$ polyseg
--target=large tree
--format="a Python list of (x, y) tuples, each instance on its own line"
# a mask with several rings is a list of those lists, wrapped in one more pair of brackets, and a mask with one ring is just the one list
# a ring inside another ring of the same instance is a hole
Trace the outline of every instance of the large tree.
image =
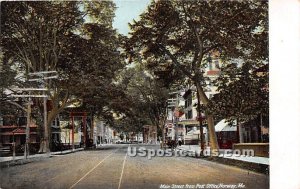
[[(147, 11), (141, 15), (141, 19), (130, 25), (132, 30), (130, 39), (128, 42), (127, 51), (131, 58), (142, 56), (144, 60), (149, 59), (155, 60), (160, 64), (171, 64), (186, 77), (196, 86), (198, 95), (198, 101), (206, 105), (210, 102), (204, 91), (206, 84), (204, 76), (204, 69), (207, 65), (213, 54), (219, 53), (218, 57), (212, 57), (228, 61), (240, 58), (242, 59), (247, 58), (258, 60), (263, 60), (267, 59), (268, 53), (268, 30), (267, 26), (268, 18), (268, 2), (232, 1), (164, 1), (153, 1), (149, 6)], [(217, 140), (214, 125), (214, 113), (207, 111), (206, 113), (212, 149), (218, 149)]]
[(8, 94), (6, 90), (7, 88), (16, 83), (15, 76), (16, 78), (16, 71), (10, 68), (11, 67), (7, 65), (3, 65), (1, 62), (0, 64), (0, 97), (0, 101), (1, 103), (7, 100), (8, 98)]
[(242, 129), (240, 128), (240, 124), (254, 119), (261, 116), (268, 117), (269, 112), (269, 108), (268, 71), (268, 64), (257, 65), (254, 63), (247, 62), (242, 65), (238, 67), (234, 64), (229, 64), (225, 66), (220, 77), (216, 81), (219, 87), (218, 86), (219, 94), (214, 95), (208, 107), (210, 111), (214, 112), (217, 117), (221, 119), (226, 119), (230, 122), (236, 121), (238, 128), (237, 137), (241, 143), (243, 139)]
[(167, 100), (169, 96), (169, 89), (163, 81), (158, 78), (153, 76), (151, 73), (146, 71), (142, 65), (137, 65), (132, 68), (128, 68), (124, 70), (120, 78), (120, 83), (127, 96), (126, 100), (127, 102), (127, 113), (124, 114), (125, 119), (128, 118), (134, 122), (133, 126), (137, 129), (141, 129), (140, 127), (145, 124), (150, 124), (155, 126), (162, 135), (164, 142), (164, 130), (165, 122), (167, 118), (166, 110), (167, 106)]
[[(52, 1), (34, 2), (5, 2), (1, 3), (1, 25), (2, 33), (1, 44), (4, 56), (3, 60), (7, 62), (17, 62), (23, 65), (25, 69), (25, 75), (28, 79), (28, 73), (46, 71), (57, 71), (59, 78), (55, 79), (43, 83), (48, 89), (47, 93), (52, 103), (52, 108), (49, 112), (47, 120), (48, 127), (58, 114), (67, 106), (75, 102), (81, 102), (85, 99), (94, 95), (98, 92), (106, 93), (112, 86), (113, 79), (117, 70), (122, 68), (119, 57), (118, 44), (119, 40), (116, 32), (112, 27), (112, 23), (115, 7), (113, 3), (109, 1), (81, 2), (56, 2)], [(46, 136), (45, 148), (47, 151), (49, 138)], [(40, 82), (29, 84), (33, 86), (41, 86)]]

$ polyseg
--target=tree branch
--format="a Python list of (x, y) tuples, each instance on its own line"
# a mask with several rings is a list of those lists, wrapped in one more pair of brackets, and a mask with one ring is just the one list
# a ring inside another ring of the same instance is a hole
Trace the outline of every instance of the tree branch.
[(13, 101), (4, 101), (6, 102), (16, 106), (23, 110), (23, 111), (27, 112), (27, 109), (23, 107), (17, 103)]
[(170, 53), (170, 51), (165, 48), (162, 44), (158, 44), (158, 45), (163, 52), (168, 55), (178, 69), (185, 75), (190, 78), (192, 78), (193, 77), (191, 73), (180, 64), (177, 60), (174, 55)]

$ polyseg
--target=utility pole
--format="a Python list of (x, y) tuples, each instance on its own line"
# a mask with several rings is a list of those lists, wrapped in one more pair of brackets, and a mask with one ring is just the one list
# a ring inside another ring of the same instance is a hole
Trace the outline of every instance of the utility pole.
[[(40, 148), (40, 152), (46, 152), (49, 156), (50, 151), (49, 142), (50, 141), (49, 134), (49, 130), (47, 122), (47, 103), (48, 95), (47, 97), (46, 92), (44, 89), (43, 94), (44, 95), (43, 102), (43, 109), (44, 113), (43, 117), (44, 121), (44, 139), (42, 142), (45, 147), (45, 150), (43, 146), (41, 150)], [(59, 78), (56, 71), (42, 71), (40, 72), (36, 72), (27, 74), (30, 76), (36, 77), (37, 78), (29, 79), (29, 81), (37, 81), (42, 83), (42, 88), (46, 88), (48, 90), (46, 87), (46, 80)], [(53, 74), (55, 75), (50, 75)]]
[(175, 115), (175, 140), (177, 143), (178, 139), (178, 126), (179, 112), (178, 105), (179, 107), (179, 96), (177, 92), (176, 97), (176, 101), (175, 110), (177, 111), (176, 114), (178, 115)]
[[(49, 141), (49, 135), (48, 130), (49, 132), (48, 128), (49, 130), (47, 123), (47, 97), (44, 97), (43, 100), (43, 108), (44, 116), (43, 114), (44, 124), (44, 136), (46, 148), (46, 153), (49, 153), (50, 152)], [(45, 95), (45, 91), (43, 91), (44, 96)], [(46, 86), (44, 85), (43, 85), (44, 87)]]
[(27, 159), (29, 155), (30, 133), (30, 127), (31, 117), (30, 119), (31, 111), (31, 107), (32, 103), (31, 98), (43, 98), (46, 96), (42, 95), (33, 95), (32, 96), (31, 91), (42, 91), (47, 89), (33, 88), (15, 88), (14, 91), (19, 91), (23, 92), (24, 91), (28, 91), (28, 95), (10, 95), (13, 97), (24, 97), (28, 98), (27, 103), (27, 110), (26, 108), (27, 116), (27, 121), (25, 133), (26, 135), (25, 145), (24, 152), (24, 158)]
[(198, 105), (197, 106), (198, 116), (200, 131), (200, 153), (201, 157), (203, 155), (204, 145), (203, 130), (202, 115), (200, 105), (201, 107), (200, 97), (198, 91), (197, 92), (197, 99), (199, 99)]
[(27, 105), (27, 118), (26, 133), (26, 139), (24, 151), (24, 157), (26, 160), (29, 155), (29, 151), (30, 135), (30, 128), (31, 116), (30, 118), (31, 112), (31, 98), (29, 97)]
[(74, 117), (73, 112), (70, 113), (70, 117), (71, 121), (70, 119), (71, 123), (72, 135), (71, 134), (72, 140), (72, 151), (76, 150), (75, 149), (74, 136)]
[(260, 139), (262, 143), (263, 141), (263, 120), (262, 113), (260, 113)]

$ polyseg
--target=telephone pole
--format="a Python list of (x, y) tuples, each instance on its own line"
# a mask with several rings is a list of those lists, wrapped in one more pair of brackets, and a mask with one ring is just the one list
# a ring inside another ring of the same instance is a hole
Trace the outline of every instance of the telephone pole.
[(30, 137), (30, 132), (31, 114), (31, 108), (32, 102), (31, 98), (40, 98), (40, 97), (44, 98), (46, 96), (42, 95), (33, 95), (32, 96), (31, 91), (40, 91), (45, 90), (47, 89), (35, 88), (16, 88), (13, 90), (22, 92), (24, 91), (28, 91), (28, 94), (26, 95), (10, 95), (13, 97), (23, 97), (28, 98), (27, 103), (27, 110), (26, 108), (27, 116), (27, 122), (25, 132), (26, 136), (24, 152), (24, 158), (27, 159), (29, 155), (30, 149), (29, 151)]
[(58, 78), (57, 71), (41, 71), (43, 72), (39, 72), (29, 73), (28, 75), (36, 78), (29, 79), (29, 81), (36, 81), (41, 82), (43, 88), (47, 89), (43, 91), (43, 97), (44, 95), (43, 102), (43, 109), (44, 113), (43, 117), (44, 121), (44, 137), (42, 143), (42, 148), (38, 151), (41, 152), (46, 152), (48, 155), (50, 151), (50, 147), (49, 142), (50, 141), (49, 134), (49, 130), (47, 120), (47, 101), (48, 97), (45, 92), (49, 90), (46, 85), (47, 84), (46, 81), (51, 79), (55, 79)]

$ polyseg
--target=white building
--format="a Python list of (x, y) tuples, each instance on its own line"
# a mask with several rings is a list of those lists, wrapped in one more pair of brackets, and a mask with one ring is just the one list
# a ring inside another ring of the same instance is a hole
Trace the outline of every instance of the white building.
[(116, 142), (117, 139), (118, 141), (118, 137), (116, 136), (116, 132), (106, 124), (105, 123), (103, 120), (96, 118), (94, 120), (94, 128), (93, 132), (94, 140), (94, 144), (98, 145), (105, 144), (110, 144)]
[[(166, 124), (166, 136), (170, 139), (175, 140), (179, 138), (179, 137), (183, 140), (184, 144), (198, 144), (200, 140), (200, 126), (198, 118), (200, 117), (196, 108), (196, 104), (198, 104), (196, 87), (192, 85), (188, 87), (182, 91), (178, 92), (177, 97), (175, 102), (176, 105), (171, 112), (169, 108), (168, 117), (168, 124)], [(206, 80), (207, 86), (205, 89), (205, 93), (208, 98), (212, 98), (214, 94), (218, 93), (217, 87), (212, 84), (214, 80), (218, 78), (220, 73), (220, 60), (215, 58), (211, 60), (208, 64), (208, 66), (205, 70), (204, 77)], [(208, 136), (206, 126), (205, 128), (206, 123), (204, 120), (203, 122), (204, 127), (203, 130), (206, 143), (208, 146)], [(178, 111), (181, 112), (178, 115)]]

